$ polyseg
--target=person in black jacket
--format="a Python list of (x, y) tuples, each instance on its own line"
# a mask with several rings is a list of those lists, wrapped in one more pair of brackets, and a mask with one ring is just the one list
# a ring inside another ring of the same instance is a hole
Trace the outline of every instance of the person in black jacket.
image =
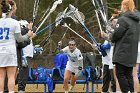
[[(18, 48), (19, 52), (19, 57), (20, 57), (18, 61), (19, 61), (18, 64), (19, 62), (19, 67), (18, 82), (18, 93), (24, 93), (26, 85), (26, 84), (28, 80), (29, 69), (30, 65), (29, 65), (33, 56), (33, 47), (31, 37), (30, 40), (30, 42), (25, 42), (22, 44), (18, 44), (17, 50)], [(29, 29), (33, 29), (32, 28), (33, 23), (31, 23), (33, 22), (29, 23), (25, 20), (22, 20), (20, 21), (21, 25), (22, 31), (21, 31), (23, 35), (27, 33), (28, 33)], [(23, 62), (23, 58), (24, 56), (24, 60)]]
[(140, 26), (139, 22), (140, 20), (140, 13), (136, 10), (135, 9), (134, 1), (132, 0), (123, 0), (121, 4), (121, 8), (122, 14), (118, 19), (114, 33), (113, 32), (111, 40), (114, 44), (115, 42), (113, 57), (113, 62), (116, 66), (116, 75), (118, 79), (119, 84), (122, 92), (125, 93), (129, 92), (127, 91), (134, 92), (133, 81), (132, 72), (133, 68), (136, 64), (137, 57), (138, 45), (139, 38)]

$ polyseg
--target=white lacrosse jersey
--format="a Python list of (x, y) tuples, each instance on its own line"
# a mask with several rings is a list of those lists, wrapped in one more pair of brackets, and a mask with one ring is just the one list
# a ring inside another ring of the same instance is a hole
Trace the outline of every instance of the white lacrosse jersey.
[(112, 45), (110, 49), (107, 49), (105, 50), (107, 54), (107, 56), (103, 57), (102, 55), (102, 64), (105, 65), (109, 65), (109, 69), (113, 69), (112, 57), (113, 55), (113, 49), (114, 47)]
[(32, 41), (31, 42), (31, 43), (25, 47), (23, 49), (23, 54), (25, 57), (29, 57), (33, 58), (33, 53), (34, 49)]
[(21, 31), (20, 25), (19, 22), (14, 19), (10, 18), (1, 18), (0, 21), (0, 67), (13, 66), (17, 66), (17, 55), (16, 48), (16, 44), (15, 35), (14, 37), (15, 33), (20, 33)]
[(68, 56), (68, 63), (66, 63), (72, 66), (77, 67), (82, 63), (78, 63), (82, 61), (78, 61), (80, 60), (83, 60), (83, 57), (79, 49), (76, 48), (72, 53), (70, 50), (68, 45), (67, 47), (66, 47), (62, 49), (64, 53), (66, 53)]

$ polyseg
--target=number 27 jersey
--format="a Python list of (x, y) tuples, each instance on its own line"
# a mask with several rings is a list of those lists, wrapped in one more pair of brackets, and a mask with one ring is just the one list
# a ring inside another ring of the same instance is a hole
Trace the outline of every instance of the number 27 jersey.
[[(15, 35), (14, 37), (15, 33), (20, 33), (21, 31), (19, 22), (17, 20), (10, 18), (1, 18), (0, 21), (0, 50), (1, 52), (0, 53), (5, 53), (10, 52), (15, 54), (16, 52), (16, 44)], [(10, 50), (12, 51), (7, 51)]]

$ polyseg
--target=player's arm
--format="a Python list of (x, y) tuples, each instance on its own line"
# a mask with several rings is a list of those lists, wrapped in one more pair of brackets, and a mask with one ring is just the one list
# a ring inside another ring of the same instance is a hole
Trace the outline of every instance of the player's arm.
[(77, 69), (82, 70), (83, 68), (83, 57), (81, 52), (79, 50), (76, 54), (79, 62), (79, 68)]
[(68, 46), (60, 50), (60, 53), (66, 53), (68, 49)]
[(23, 35), (21, 35), (21, 28), (19, 22), (14, 23), (16, 24), (14, 35), (15, 35), (15, 40), (16, 38), (17, 42), (21, 42), (26, 41), (35, 34), (32, 33), (34, 32), (30, 30), (29, 30), (27, 34)]
[(30, 37), (33, 36), (33, 33), (30, 29), (29, 32), (27, 34), (23, 35), (20, 34), (22, 33), (15, 33), (15, 39), (18, 41), (16, 42), (21, 42), (29, 40)]

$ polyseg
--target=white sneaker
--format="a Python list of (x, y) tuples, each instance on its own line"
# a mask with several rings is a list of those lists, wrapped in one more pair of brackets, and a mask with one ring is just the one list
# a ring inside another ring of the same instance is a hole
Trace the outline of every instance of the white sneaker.
[(14, 93), (14, 91), (10, 91), (9, 93)]
[(25, 93), (25, 91), (18, 91), (18, 93)]
[(116, 91), (116, 93), (123, 93), (120, 91)]
[(70, 86), (69, 92), (74, 92), (74, 86)]
[(68, 91), (65, 91), (65, 93), (68, 93)]

